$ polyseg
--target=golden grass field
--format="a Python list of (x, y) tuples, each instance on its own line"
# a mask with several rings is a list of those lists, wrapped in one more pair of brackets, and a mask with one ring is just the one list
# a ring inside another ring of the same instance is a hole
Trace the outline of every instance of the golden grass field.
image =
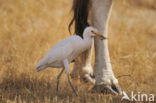
[[(39, 73), (35, 71), (35, 67), (37, 63), (47, 52), (51, 47), (59, 41), (70, 35), (67, 28), (69, 23), (71, 19), (72, 14), (70, 11), (72, 4), (72, 0), (0, 0), (0, 103), (17, 103), (15, 102), (32, 103), (70, 103), (74, 102), (79, 103), (120, 103), (121, 96), (104, 95), (97, 93), (90, 93), (91, 85), (79, 82), (81, 80), (73, 80), (73, 84), (77, 91), (80, 97), (76, 98), (67, 82), (65, 72), (61, 79), (60, 90), (57, 94), (55, 90), (56, 86), (56, 78), (60, 70), (58, 69), (47, 69)], [(117, 77), (122, 76), (118, 78), (121, 88), (128, 93), (129, 95), (131, 91), (145, 93), (151, 93), (156, 94), (156, 24), (156, 0), (114, 0), (114, 3), (109, 24), (109, 48), (113, 69), (116, 76)], [(130, 75), (128, 76), (124, 76), (121, 75)]]

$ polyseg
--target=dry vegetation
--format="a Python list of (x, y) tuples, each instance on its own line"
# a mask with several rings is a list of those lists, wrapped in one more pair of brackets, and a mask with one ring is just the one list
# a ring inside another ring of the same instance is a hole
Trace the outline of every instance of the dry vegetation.
[[(71, 18), (70, 7), (71, 9), (71, 0), (0, 0), (0, 102), (6, 103), (15, 102), (35, 102), (40, 103), (47, 102), (45, 103), (53, 102), (66, 103), (70, 102), (83, 103), (110, 103), (108, 102), (120, 103), (120, 97), (116, 96), (97, 94), (90, 93), (88, 88), (92, 88), (87, 84), (80, 84), (80, 80), (75, 80), (74, 84), (79, 94), (79, 98), (75, 98), (75, 97), (67, 82), (66, 83), (66, 78), (61, 78), (61, 82), (59, 94), (55, 92), (56, 81), (56, 77), (60, 70), (48, 69), (39, 73), (36, 72), (34, 68), (37, 63), (52, 46), (65, 37), (69, 36), (67, 26)], [(114, 0), (114, 4), (110, 21), (109, 26), (109, 48), (113, 67), (116, 77), (123, 75), (131, 75), (118, 78), (121, 86), (123, 90), (125, 90), (129, 95), (130, 91), (146, 93), (152, 93), (156, 94), (156, 78), (155, 80), (156, 72), (156, 11), (155, 0)]]

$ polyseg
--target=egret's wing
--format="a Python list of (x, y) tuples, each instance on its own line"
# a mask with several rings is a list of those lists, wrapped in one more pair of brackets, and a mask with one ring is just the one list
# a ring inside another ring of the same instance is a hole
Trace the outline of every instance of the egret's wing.
[(78, 36), (74, 35), (76, 36), (72, 36), (65, 39), (56, 44), (45, 56), (38, 64), (39, 65), (43, 65), (47, 64), (46, 65), (57, 62), (70, 58), (72, 58), (71, 55), (74, 54), (76, 49), (74, 48), (79, 48), (78, 46), (80, 42), (81, 44), (82, 39)]
[(51, 62), (61, 61), (66, 59), (71, 56), (72, 52), (73, 54), (73, 49), (72, 44), (69, 39), (69, 41), (67, 41), (66, 39), (62, 41), (57, 44), (48, 52), (47, 56), (46, 56), (48, 60), (48, 64), (53, 63)]

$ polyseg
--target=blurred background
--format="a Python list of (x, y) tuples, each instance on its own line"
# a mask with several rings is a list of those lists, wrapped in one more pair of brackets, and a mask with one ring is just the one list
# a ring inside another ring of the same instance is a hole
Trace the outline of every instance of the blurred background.
[[(39, 73), (35, 71), (35, 67), (37, 63), (50, 49), (54, 45), (59, 41), (71, 35), (68, 31), (68, 25), (72, 17), (71, 6), (72, 8), (72, 0), (0, 0), (0, 101), (5, 103), (8, 102), (36, 102), (40, 103), (47, 102), (59, 102), (61, 103), (77, 101), (77, 102), (84, 103), (106, 102), (113, 101), (121, 98), (114, 96), (107, 96), (100, 94), (93, 94), (89, 92), (93, 85), (83, 83), (78, 80), (72, 80), (74, 85), (80, 96), (80, 98), (76, 99), (66, 80), (66, 76), (61, 78), (61, 84), (59, 88), (61, 90), (57, 93), (55, 92), (56, 82), (56, 78), (60, 70), (58, 69), (47, 69)], [(115, 75), (118, 79), (122, 89), (128, 93), (129, 95), (132, 90), (136, 93), (150, 93), (156, 94), (156, 78), (155, 80), (156, 72), (156, 4), (156, 0), (114, 0), (111, 16), (109, 24), (109, 48), (111, 59), (112, 64)], [(94, 56), (93, 58), (93, 66), (94, 64)], [(123, 75), (129, 75), (127, 76), (121, 76)], [(72, 68), (72, 64), (70, 67)]]

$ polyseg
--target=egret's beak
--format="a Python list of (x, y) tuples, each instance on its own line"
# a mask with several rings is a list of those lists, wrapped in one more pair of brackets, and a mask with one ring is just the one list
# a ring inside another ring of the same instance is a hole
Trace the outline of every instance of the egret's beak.
[(108, 39), (102, 35), (95, 32), (96, 31), (91, 31), (91, 32), (102, 39)]

